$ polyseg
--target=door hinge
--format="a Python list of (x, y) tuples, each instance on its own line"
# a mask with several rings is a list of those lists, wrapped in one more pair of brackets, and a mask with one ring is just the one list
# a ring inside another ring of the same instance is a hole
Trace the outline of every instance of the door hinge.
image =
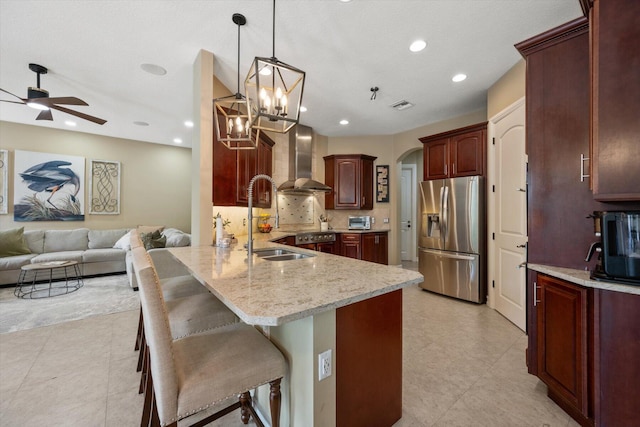
[(495, 185), (492, 185), (492, 192), (495, 193)]
[(492, 280), (492, 288), (495, 288), (495, 280)]
[(492, 140), (492, 145), (495, 145), (495, 137), (493, 137)]
[(495, 240), (495, 233), (492, 233), (492, 240)]

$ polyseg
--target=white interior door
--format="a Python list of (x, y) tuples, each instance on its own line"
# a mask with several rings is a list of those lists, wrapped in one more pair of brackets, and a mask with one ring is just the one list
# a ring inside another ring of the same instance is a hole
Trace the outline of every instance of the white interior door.
[(497, 310), (522, 330), (526, 330), (526, 272), (525, 263), (527, 258), (526, 249), (527, 237), (526, 182), (525, 121), (525, 106), (524, 101), (495, 122), (493, 137), (493, 149), (495, 170), (493, 184), (496, 190), (491, 189), (494, 199), (494, 223), (495, 241), (493, 247), (493, 257), (494, 305)]
[(408, 164), (402, 166), (401, 183), (401, 195), (400, 199), (401, 207), (400, 217), (401, 261), (416, 261), (416, 227), (415, 223), (416, 195), (416, 166)]

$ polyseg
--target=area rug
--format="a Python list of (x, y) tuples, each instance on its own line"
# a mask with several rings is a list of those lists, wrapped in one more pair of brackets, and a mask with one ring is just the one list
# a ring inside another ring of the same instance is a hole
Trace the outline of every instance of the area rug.
[(92, 316), (139, 309), (139, 299), (138, 292), (131, 290), (126, 274), (117, 275), (97, 277), (85, 279), (83, 287), (72, 293), (49, 298), (35, 299), (20, 299), (14, 296), (14, 287), (0, 289), (0, 333), (5, 333), (46, 326), (73, 320), (78, 320)]

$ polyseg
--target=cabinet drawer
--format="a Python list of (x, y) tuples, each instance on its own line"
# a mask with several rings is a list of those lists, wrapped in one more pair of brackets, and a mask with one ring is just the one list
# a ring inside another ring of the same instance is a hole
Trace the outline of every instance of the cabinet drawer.
[(360, 234), (341, 234), (341, 242), (360, 242)]

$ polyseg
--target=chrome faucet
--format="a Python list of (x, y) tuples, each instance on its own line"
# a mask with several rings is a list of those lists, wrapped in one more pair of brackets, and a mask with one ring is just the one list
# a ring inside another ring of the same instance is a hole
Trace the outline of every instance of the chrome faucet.
[(279, 214), (277, 192), (277, 187), (274, 180), (268, 175), (264, 174), (258, 174), (253, 177), (250, 181), (248, 187), (248, 243), (247, 241), (248, 258), (252, 259), (253, 249), (252, 224), (253, 217), (252, 210), (253, 188), (254, 182), (260, 179), (264, 179), (269, 181), (272, 185), (276, 207), (275, 220), (275, 228), (279, 228)]

